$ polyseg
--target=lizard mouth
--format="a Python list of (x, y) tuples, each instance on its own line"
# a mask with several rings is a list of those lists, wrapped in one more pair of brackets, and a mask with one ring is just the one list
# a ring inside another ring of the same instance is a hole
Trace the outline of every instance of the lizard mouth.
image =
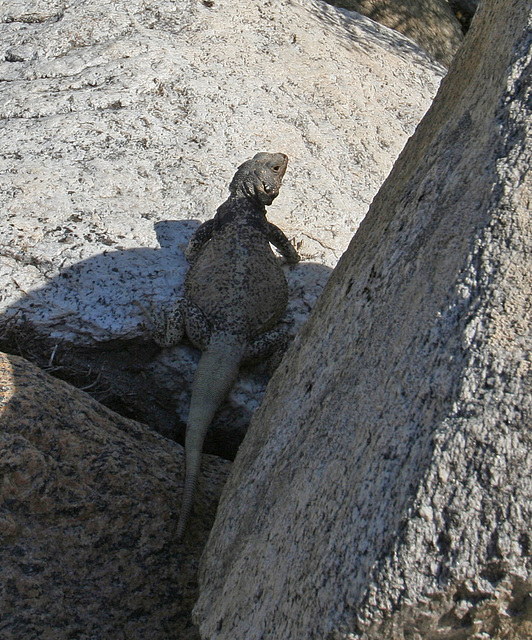
[(277, 197), (279, 193), (279, 189), (261, 180), (263, 189), (263, 195), (261, 199), (264, 204), (271, 204), (276, 197)]
[(264, 182), (262, 182), (265, 193), (266, 193), (269, 195), (274, 195), (272, 194), (278, 195), (278, 192), (276, 188), (268, 184), (263, 181)]

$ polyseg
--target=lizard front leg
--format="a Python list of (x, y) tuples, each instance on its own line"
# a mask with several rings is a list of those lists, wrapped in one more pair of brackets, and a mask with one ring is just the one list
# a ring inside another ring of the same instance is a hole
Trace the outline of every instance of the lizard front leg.
[(281, 229), (272, 223), (268, 222), (267, 225), (267, 233), (268, 241), (277, 248), (288, 263), (293, 264), (299, 262), (300, 258), (297, 252)]

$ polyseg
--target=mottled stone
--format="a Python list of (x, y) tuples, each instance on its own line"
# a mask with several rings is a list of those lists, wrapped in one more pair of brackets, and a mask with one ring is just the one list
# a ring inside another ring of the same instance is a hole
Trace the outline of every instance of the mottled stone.
[(4, 640), (34, 639), (47, 640), (108, 640), (179, 640), (198, 637), (190, 621), (190, 610), (196, 596), (196, 576), (198, 557), (207, 536), (228, 463), (205, 455), (196, 508), (186, 544), (177, 548), (173, 540), (182, 487), (183, 449), (142, 425), (107, 410), (83, 392), (53, 378), (20, 358), (0, 354), (0, 637)]

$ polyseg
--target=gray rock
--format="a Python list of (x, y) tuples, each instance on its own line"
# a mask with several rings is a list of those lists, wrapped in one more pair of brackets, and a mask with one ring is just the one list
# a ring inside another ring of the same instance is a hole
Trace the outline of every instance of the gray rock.
[(198, 636), (190, 621), (190, 610), (196, 596), (198, 558), (214, 515), (216, 501), (227, 473), (228, 462), (206, 456), (195, 516), (191, 524), (195, 535), (188, 538), (188, 545), (176, 548), (174, 536), (182, 487), (183, 449), (142, 425), (111, 412), (84, 393), (48, 375), (21, 358), (0, 354), (0, 637), (4, 640), (34, 639), (51, 640), (81, 639), (192, 640)]
[(448, 67), (461, 44), (463, 40), (463, 32), (459, 21), (447, 0), (326, 0), (331, 4), (351, 11), (355, 11), (372, 19), (409, 37), (429, 53), (442, 64)]
[[(31, 3), (4, 3), (0, 13), (0, 45), (12, 61), (0, 62), (2, 131), (0, 166), (3, 177), (2, 205), (5, 212), (2, 239), (2, 310), (30, 294), (33, 301), (32, 320), (65, 339), (105, 340), (140, 335), (140, 313), (131, 312), (131, 298), (147, 296), (166, 301), (169, 291), (180, 287), (186, 266), (178, 244), (185, 244), (196, 225), (213, 215), (238, 164), (261, 148), (282, 149), (292, 158), (279, 213), (308, 258), (333, 267), (383, 179), (433, 97), (443, 72), (407, 40), (358, 16), (349, 17), (319, 3), (282, 1), (260, 6), (248, 0), (238, 3), (219, 1), (210, 9), (197, 2), (139, 2), (87, 0), (72, 6)], [(156, 222), (175, 220), (173, 232), (157, 236)], [(73, 283), (65, 287), (64, 272)]]
[(309, 320), (275, 374), (236, 459), (202, 562), (200, 598), (194, 613), (203, 638), (340, 639), (532, 638), (532, 571), (530, 534), (532, 521), (531, 366), (532, 233), (530, 225), (532, 194), (531, 80), (532, 14), (529, 1), (486, 0), (434, 103), (376, 197), (367, 216), (328, 283)]
[[(210, 7), (195, 1), (137, 0), (23, 1), (0, 1), (0, 161), (2, 218), (0, 240), (0, 312), (4, 318), (21, 318), (52, 342), (47, 358), (62, 366), (58, 356), (65, 345), (113, 346), (119, 342), (149, 340), (134, 300), (164, 304), (181, 291), (187, 265), (181, 250), (199, 223), (211, 217), (227, 194), (227, 186), (237, 166), (259, 150), (283, 151), (290, 156), (290, 167), (272, 219), (296, 243), (305, 263), (287, 274), (291, 290), (288, 321), (293, 334), (300, 327), (401, 149), (429, 105), (444, 71), (407, 39), (356, 14), (350, 16), (320, 2), (278, 0), (266, 2), (218, 0)], [(169, 405), (178, 407), (178, 419), (184, 417), (197, 354), (185, 347), (159, 355), (146, 376), (155, 376), (152, 388), (168, 388)], [(231, 423), (247, 424), (249, 412), (259, 403), (267, 375), (247, 375), (232, 393)], [(120, 386), (113, 394), (123, 399), (141, 383), (108, 357), (106, 384)], [(151, 398), (133, 413), (153, 424), (149, 406), (158, 406)]]

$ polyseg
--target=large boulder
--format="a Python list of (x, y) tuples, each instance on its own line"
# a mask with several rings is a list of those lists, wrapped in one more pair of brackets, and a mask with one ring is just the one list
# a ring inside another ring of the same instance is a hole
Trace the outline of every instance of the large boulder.
[[(100, 392), (101, 399), (172, 436), (183, 426), (197, 354), (186, 347), (155, 355), (152, 365), (141, 356), (148, 337), (137, 301), (163, 306), (180, 293), (187, 265), (181, 249), (199, 223), (211, 216), (226, 197), (228, 184), (237, 166), (259, 150), (284, 151), (291, 159), (282, 191), (269, 216), (294, 240), (306, 260), (288, 273), (291, 289), (288, 323), (293, 334), (300, 327), (392, 164), (433, 98), (444, 71), (409, 40), (356, 14), (349, 15), (320, 2), (277, 0), (273, 2), (218, 0), (214, 2), (150, 0), (32, 0), (0, 3), (0, 157), (2, 224), (0, 238), (0, 313), (11, 322), (3, 350), (20, 348), (28, 359), (41, 352), (40, 364), (52, 363), (57, 373)], [(224, 424), (245, 426), (264, 389), (269, 372), (245, 373), (225, 409)], [(78, 345), (101, 348), (97, 354), (74, 356)], [(129, 358), (123, 359), (123, 345), (136, 342)], [(46, 345), (35, 345), (37, 334), (45, 337)]]
[(200, 598), (194, 613), (203, 639), (369, 639), (500, 638), (519, 640), (532, 637), (532, 478), (532, 373), (532, 230), (530, 224), (532, 193), (532, 107), (531, 94), (532, 9), (529, 1), (485, 0), (433, 105), (405, 149), (327, 285), (310, 318), (272, 380), (232, 470), (202, 562)]
[(190, 611), (197, 594), (196, 576), (199, 553), (205, 541), (214, 516), (215, 503), (227, 474), (227, 462), (206, 456), (194, 518), (185, 545), (177, 548), (173, 540), (182, 486), (183, 448), (141, 425), (107, 410), (83, 392), (57, 380), (21, 358), (0, 354), (0, 637), (4, 640), (58, 640), (75, 639), (181, 640), (198, 638), (190, 620)]

